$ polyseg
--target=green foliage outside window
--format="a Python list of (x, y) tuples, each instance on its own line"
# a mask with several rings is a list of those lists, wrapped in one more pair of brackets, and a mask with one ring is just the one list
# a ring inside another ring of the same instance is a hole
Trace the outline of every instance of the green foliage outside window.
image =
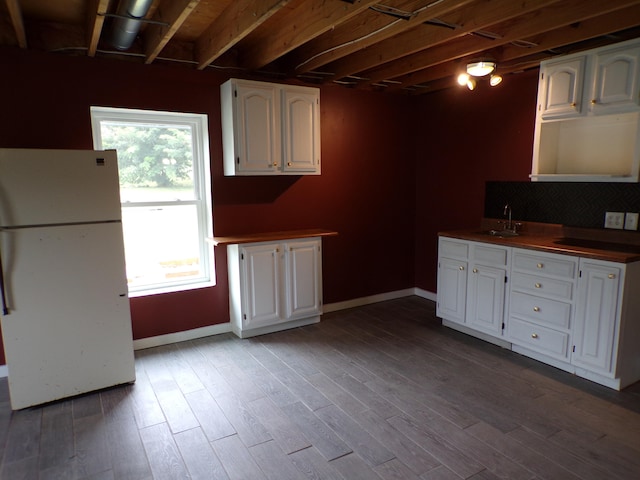
[(149, 187), (172, 188), (189, 187), (193, 182), (193, 159), (191, 129), (159, 126), (155, 125), (148, 126), (111, 124), (105, 122), (102, 126), (102, 148), (117, 150), (121, 185), (125, 187)]

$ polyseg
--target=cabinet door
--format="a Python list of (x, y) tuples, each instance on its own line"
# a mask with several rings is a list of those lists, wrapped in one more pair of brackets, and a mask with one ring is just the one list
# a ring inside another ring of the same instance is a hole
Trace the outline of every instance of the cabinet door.
[(468, 326), (495, 336), (502, 336), (502, 330), (504, 307), (506, 270), (502, 269), (480, 265), (472, 265), (468, 280), (467, 301), (467, 322)]
[(278, 174), (281, 161), (281, 147), (279, 90), (273, 84), (254, 82), (238, 82), (235, 93), (236, 111), (236, 129), (235, 133), (236, 151), (236, 173), (243, 174)]
[(590, 108), (595, 113), (608, 113), (633, 109), (638, 105), (639, 83), (640, 47), (624, 48), (606, 51), (596, 56), (595, 63), (596, 75), (591, 100)]
[(556, 62), (549, 62), (542, 68), (540, 86), (542, 94), (540, 100), (539, 109), (543, 119), (568, 117), (580, 115), (583, 111), (581, 99), (582, 95), (586, 57), (580, 57), (569, 61), (565, 60)]
[(283, 171), (290, 172), (320, 173), (320, 132), (319, 95), (317, 90), (305, 88), (288, 87), (283, 90), (283, 125), (284, 131), (283, 138), (284, 146)]
[(608, 373), (612, 371), (612, 363), (614, 336), (616, 328), (621, 269), (613, 265), (584, 262), (581, 266), (581, 275), (578, 282), (578, 296), (573, 334), (575, 349), (572, 360), (573, 364), (592, 370)]
[(264, 244), (248, 246), (241, 249), (241, 257), (243, 277), (242, 283), (244, 294), (243, 298), (242, 317), (243, 329), (249, 329), (281, 322), (281, 273), (280, 262), (281, 248), (280, 244)]
[(467, 262), (462, 260), (452, 259), (445, 257), (440, 257), (438, 263), (437, 298), (437, 315), (442, 318), (459, 323), (463, 324), (465, 320), (467, 281)]
[(309, 240), (291, 241), (284, 244), (286, 277), (285, 287), (286, 309), (286, 319), (288, 320), (316, 315), (321, 313), (321, 245), (320, 240)]

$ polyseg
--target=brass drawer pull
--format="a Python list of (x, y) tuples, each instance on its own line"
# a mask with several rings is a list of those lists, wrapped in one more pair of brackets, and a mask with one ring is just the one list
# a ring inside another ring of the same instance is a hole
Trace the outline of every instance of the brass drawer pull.
[(539, 283), (535, 283), (534, 287), (535, 285), (535, 289), (536, 288), (538, 289), (542, 287), (543, 286)]
[(531, 336), (531, 338), (536, 339), (538, 338), (538, 334), (534, 333), (532, 333)]
[(544, 266), (545, 265), (541, 263), (537, 263), (537, 267), (538, 269), (542, 269)]
[(538, 312), (540, 311), (540, 307), (536, 306), (534, 306), (533, 309), (533, 311)]
[(615, 279), (616, 277), (616, 275), (614, 274), (608, 274), (608, 278), (611, 279)]
[(465, 267), (464, 269), (464, 266), (459, 266), (459, 270), (462, 271), (464, 271)]
[(478, 273), (478, 269), (476, 268), (475, 267), (472, 271), (474, 272), (472, 273)]

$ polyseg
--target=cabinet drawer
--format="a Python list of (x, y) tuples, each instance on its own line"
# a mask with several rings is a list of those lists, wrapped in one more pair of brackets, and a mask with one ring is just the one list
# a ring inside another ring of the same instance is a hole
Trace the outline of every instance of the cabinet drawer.
[(439, 254), (442, 256), (452, 258), (458, 258), (467, 259), (469, 252), (469, 244), (467, 243), (459, 242), (451, 240), (446, 240), (440, 237), (439, 246)]
[(532, 254), (519, 251), (513, 253), (513, 269), (534, 273), (538, 275), (546, 275), (568, 279), (574, 279), (577, 266), (577, 261), (569, 258), (563, 258), (556, 256), (552, 257)]
[(567, 329), (569, 328), (571, 310), (571, 305), (565, 302), (539, 297), (518, 292), (512, 292), (510, 299), (511, 300), (510, 309), (511, 314), (528, 320), (536, 324), (543, 324), (555, 327)]
[(566, 359), (568, 355), (568, 334), (510, 317), (508, 321), (509, 323), (509, 337), (513, 343), (520, 345), (545, 354)]
[(530, 293), (535, 295), (567, 300), (571, 300), (573, 296), (573, 282), (564, 280), (559, 280), (551, 278), (519, 272), (514, 272), (512, 276), (512, 282), (511, 287), (520, 291)]
[(492, 265), (500, 265), (498, 266), (507, 265), (508, 257), (507, 249), (483, 244), (474, 244), (472, 247), (472, 257), (475, 262)]

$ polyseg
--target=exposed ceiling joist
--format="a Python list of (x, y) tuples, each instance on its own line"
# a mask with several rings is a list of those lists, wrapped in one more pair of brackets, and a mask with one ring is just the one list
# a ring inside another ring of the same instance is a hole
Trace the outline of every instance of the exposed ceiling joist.
[(20, 7), (18, 0), (5, 0), (6, 5), (9, 15), (11, 23), (13, 27), (18, 44), (19, 47), (25, 49), (27, 48), (27, 42), (24, 24)]
[(159, 55), (162, 50), (179, 29), (201, 0), (163, 0), (154, 13), (152, 19), (155, 23), (149, 25), (144, 33), (144, 37), (145, 63), (151, 63)]
[(112, 21), (104, 19), (117, 12), (119, 0), (0, 0), (0, 46), (35, 49), (71, 55), (108, 56), (129, 61), (173, 63), (201, 70), (211, 66), (254, 78), (289, 80), (314, 84), (331, 83), (394, 93), (421, 94), (453, 85), (457, 73), (470, 60), (488, 56), (498, 62), (498, 72), (503, 74), (537, 66), (541, 60), (562, 53), (613, 43), (622, 39), (640, 37), (640, 0), (248, 0), (153, 0), (140, 32), (128, 51), (118, 51), (110, 43)]

